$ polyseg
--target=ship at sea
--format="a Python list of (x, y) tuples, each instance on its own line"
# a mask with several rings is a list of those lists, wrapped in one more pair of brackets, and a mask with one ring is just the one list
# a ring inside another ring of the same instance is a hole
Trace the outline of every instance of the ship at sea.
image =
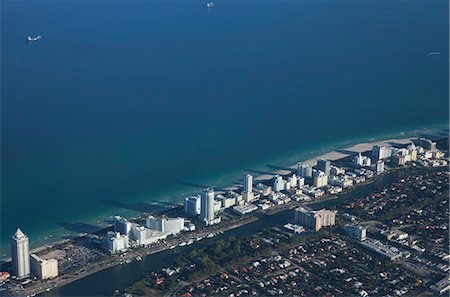
[(30, 42), (36, 41), (42, 39), (42, 37), (43, 36), (39, 35), (35, 37), (28, 36), (27, 39), (27, 41)]
[(435, 47), (437, 48), (435, 50), (428, 53), (429, 58), (430, 57), (435, 56), (439, 56), (441, 53), (439, 49), (439, 47)]
[(430, 52), (429, 51), (428, 56), (432, 57), (430, 56), (438, 56), (442, 53), (439, 51), (432, 51), (434, 52)]
[(211, 1), (212, 2), (207, 2), (207, 7), (210, 8), (211, 8), (215, 6), (215, 3)]

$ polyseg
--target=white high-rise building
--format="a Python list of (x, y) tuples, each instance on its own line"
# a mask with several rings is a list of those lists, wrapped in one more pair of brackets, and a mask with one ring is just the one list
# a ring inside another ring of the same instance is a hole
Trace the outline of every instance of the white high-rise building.
[(371, 159), (368, 157), (364, 157), (363, 162), (363, 166), (368, 167), (372, 166), (371, 165)]
[(274, 191), (278, 192), (284, 190), (285, 188), (285, 182), (281, 176), (279, 175), (275, 175), (273, 179), (273, 187)]
[(354, 159), (354, 163), (355, 165), (368, 167), (371, 166), (371, 159), (369, 157), (363, 156), (362, 157), (361, 153), (358, 153), (358, 155), (356, 155)]
[(155, 230), (151, 230), (143, 226), (141, 226), (137, 224), (132, 224), (131, 233), (132, 238), (136, 241), (138, 245), (148, 245), (158, 241), (158, 240), (163, 239), (167, 237), (167, 234)]
[(332, 211), (323, 209), (316, 211), (301, 207), (300, 207), (295, 210), (295, 214), (294, 221), (299, 224), (307, 228), (312, 229), (316, 231), (320, 230), (323, 227), (334, 226), (335, 224), (336, 211)]
[(12, 273), (19, 278), (23, 278), (30, 275), (30, 265), (29, 244), (29, 240), (27, 236), (18, 228), (14, 234), (11, 239), (11, 245), (12, 267)]
[(253, 191), (253, 176), (249, 174), (246, 174), (244, 177), (244, 186), (243, 191), (247, 193), (252, 193)]
[(131, 228), (131, 222), (130, 222), (125, 218), (119, 216), (115, 216), (114, 219), (114, 231), (125, 235), (130, 236)]
[(288, 183), (289, 183), (291, 188), (293, 188), (297, 187), (298, 182), (298, 178), (296, 174), (293, 174), (292, 176), (288, 178)]
[(297, 174), (301, 177), (305, 178), (309, 178), (312, 177), (312, 167), (306, 164), (299, 162), (297, 165)]
[(118, 232), (109, 231), (108, 233), (107, 231), (107, 246), (108, 250), (111, 254), (115, 254), (119, 252), (125, 251), (129, 246), (129, 240), (128, 235), (122, 235)]
[(284, 189), (287, 191), (289, 191), (291, 187), (291, 185), (289, 181), (284, 181)]
[(359, 153), (355, 156), (354, 163), (356, 165), (362, 166), (363, 165), (364, 157), (360, 154), (362, 153)]
[(250, 202), (254, 199), (253, 188), (253, 176), (249, 174), (246, 174), (244, 177), (243, 191), (242, 194), (244, 201), (249, 202)]
[(410, 156), (410, 161), (416, 161), (417, 159), (417, 149), (414, 143), (411, 143), (411, 144), (407, 146), (408, 151)]
[(331, 163), (329, 160), (319, 159), (317, 162), (317, 166), (316, 164), (317, 169), (323, 172), (327, 175), (330, 175)]
[(373, 147), (372, 152), (372, 156), (373, 156), (378, 160), (386, 159), (391, 157), (392, 153), (392, 147), (389, 147), (377, 145)]
[(319, 170), (315, 171), (314, 170), (313, 179), (313, 185), (318, 188), (326, 186), (328, 183), (328, 175), (327, 175), (323, 172)]
[(201, 205), (200, 220), (206, 224), (206, 225), (210, 225), (214, 224), (214, 190), (211, 188), (207, 188), (202, 191), (200, 195), (201, 199)]
[(197, 196), (190, 196), (185, 198), (184, 206), (185, 214), (186, 216), (190, 217), (199, 215), (201, 210), (201, 199), (199, 195), (195, 195)]
[(385, 170), (385, 165), (384, 161), (380, 160), (377, 161), (377, 162), (373, 164), (374, 170), (376, 174), (380, 174), (384, 172)]
[(163, 217), (157, 218), (152, 216), (148, 216), (146, 220), (146, 227), (152, 230), (155, 230), (163, 233), (170, 234), (176, 234), (182, 231), (184, 227), (184, 218), (181, 217), (177, 218), (169, 218)]

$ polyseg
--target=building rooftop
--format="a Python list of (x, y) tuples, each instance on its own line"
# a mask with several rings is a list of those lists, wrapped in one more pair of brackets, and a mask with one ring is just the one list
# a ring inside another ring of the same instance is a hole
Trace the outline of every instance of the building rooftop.
[(12, 238), (14, 239), (18, 239), (27, 238), (27, 236), (22, 232), (23, 231), (19, 228), (18, 227)]

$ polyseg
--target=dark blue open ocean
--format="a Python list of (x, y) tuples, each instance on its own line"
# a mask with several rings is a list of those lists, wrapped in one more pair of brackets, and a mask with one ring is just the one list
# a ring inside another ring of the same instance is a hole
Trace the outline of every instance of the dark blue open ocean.
[[(99, 224), (113, 214), (135, 214), (134, 210), (152, 210), (154, 201), (179, 203), (184, 195), (207, 185), (221, 186), (236, 181), (246, 169), (254, 169), (288, 157), (305, 157), (332, 146), (419, 129), (448, 125), (448, 0), (217, 0), (215, 8), (207, 9), (205, 0), (2, 0), (1, 72), (1, 255), (7, 255), (8, 238), (18, 226), (28, 234), (34, 247)], [(42, 40), (27, 44), (25, 38), (42, 34)], [(441, 51), (440, 56), (428, 56), (432, 51)]]

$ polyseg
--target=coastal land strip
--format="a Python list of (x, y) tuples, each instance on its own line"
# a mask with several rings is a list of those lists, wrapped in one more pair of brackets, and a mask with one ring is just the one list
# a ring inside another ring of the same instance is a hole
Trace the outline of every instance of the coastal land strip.
[[(251, 214), (245, 216), (241, 219), (224, 226), (213, 226), (199, 231), (182, 234), (172, 239), (167, 240), (164, 244), (156, 244), (146, 248), (139, 248), (132, 250), (122, 257), (109, 257), (97, 263), (93, 269), (84, 271), (65, 278), (59, 277), (45, 282), (45, 287), (48, 290), (43, 290), (43, 284), (40, 286), (33, 286), (24, 290), (28, 296), (38, 294), (47, 291), (52, 288), (63, 286), (103, 270), (122, 264), (124, 261), (131, 260), (138, 256), (144, 256), (154, 254), (161, 252), (188, 240), (194, 240), (197, 238), (205, 238), (211, 233), (219, 234), (242, 226), (257, 221), (259, 217), (255, 214)], [(416, 137), (407, 137), (403, 138), (397, 138), (378, 141), (361, 143), (340, 149), (337, 149), (302, 162), (312, 166), (320, 159), (326, 159), (331, 161), (335, 161), (371, 150), (374, 145), (382, 145), (389, 146), (394, 144), (401, 145), (405, 145), (410, 143), (417, 139)], [(87, 233), (83, 235), (70, 239), (44, 246), (33, 251), (48, 252), (62, 248), (66, 245), (74, 244), (86, 239)], [(287, 175), (296, 169), (297, 163), (289, 166), (291, 170), (281, 169), (273, 172), (273, 174), (266, 174), (260, 175), (255, 178), (256, 183), (257, 182), (270, 180), (274, 175)], [(277, 206), (262, 212), (266, 215), (272, 215), (285, 210), (298, 206), (296, 202), (285, 205)], [(310, 205), (332, 199), (336, 199), (336, 197), (317, 198), (308, 203), (302, 203)], [(112, 224), (93, 233), (94, 234), (103, 234), (112, 229)], [(351, 191), (356, 188), (373, 182), (378, 178), (374, 178), (364, 183), (354, 186), (345, 192)], [(137, 221), (142, 220), (147, 214), (146, 213), (131, 219), (131, 221)], [(224, 188), (224, 190), (234, 190), (238, 187), (235, 185)], [(8, 266), (8, 261), (3, 261), (2, 267)]]

